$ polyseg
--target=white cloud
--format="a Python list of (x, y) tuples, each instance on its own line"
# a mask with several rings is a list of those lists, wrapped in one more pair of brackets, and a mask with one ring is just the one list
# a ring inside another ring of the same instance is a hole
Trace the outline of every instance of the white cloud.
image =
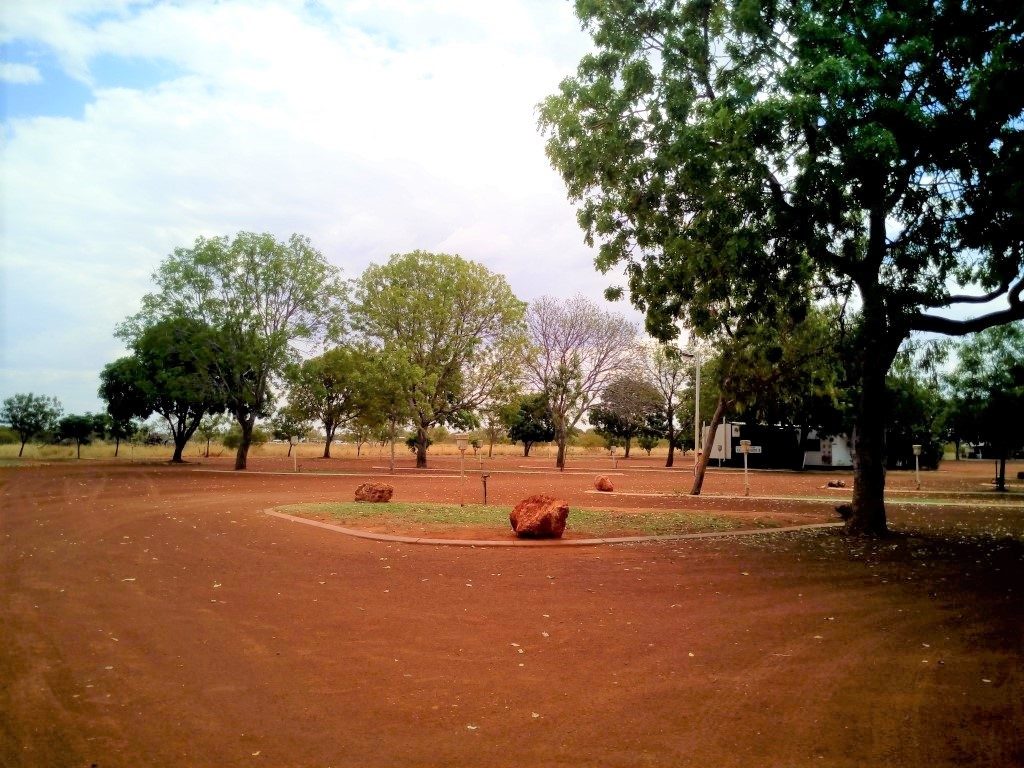
[(572, 69), (587, 45), (566, 3), (526, 0), (498, 5), (461, 0), (430, 2), (247, 2), (144, 4), (79, 0), (73, 4), (27, 3), (7, 21), (3, 35), (51, 46), (70, 74), (91, 83), (90, 63), (100, 56), (157, 59), (169, 63), (179, 76), (148, 89), (96, 89), (82, 119), (48, 117), (14, 120), (5, 125), (0, 187), (4, 290), (2, 375), (11, 391), (42, 388), (43, 381), (73, 409), (95, 408), (95, 375), (121, 348), (110, 335), (114, 324), (135, 309), (160, 258), (199, 235), (232, 234), (240, 229), (305, 234), (352, 278), (370, 262), (416, 248), (458, 252), (506, 275), (521, 298), (582, 292), (597, 298), (609, 279), (596, 274), (560, 181), (548, 166), (536, 127), (535, 105)]
[(36, 66), (20, 63), (0, 62), (0, 81), (15, 84), (32, 84), (41, 82), (42, 78), (41, 74)]

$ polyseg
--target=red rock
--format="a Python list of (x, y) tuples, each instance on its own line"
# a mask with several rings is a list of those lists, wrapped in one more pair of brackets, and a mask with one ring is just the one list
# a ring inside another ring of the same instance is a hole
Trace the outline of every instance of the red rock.
[(525, 538), (562, 538), (569, 512), (568, 502), (545, 494), (538, 494), (520, 501), (510, 513), (510, 523), (517, 536)]
[(602, 492), (610, 492), (614, 491), (614, 487), (610, 480), (605, 476), (599, 476), (595, 482), (595, 489)]
[(355, 501), (378, 502), (389, 502), (393, 494), (393, 487), (383, 483), (377, 483), (370, 482), (359, 485), (355, 492)]

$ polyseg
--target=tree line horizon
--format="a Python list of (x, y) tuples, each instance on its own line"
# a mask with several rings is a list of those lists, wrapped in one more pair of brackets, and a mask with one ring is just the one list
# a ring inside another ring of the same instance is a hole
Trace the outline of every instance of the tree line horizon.
[[(556, 467), (564, 468), (566, 444), (580, 423), (586, 420), (609, 444), (652, 446), (658, 440), (668, 440), (667, 466), (673, 466), (675, 449), (693, 444), (695, 353), (703, 355), (705, 414), (709, 415), (708, 442), (726, 417), (813, 428), (823, 435), (850, 434), (852, 392), (840, 350), (826, 330), (836, 319), (827, 306), (815, 307), (783, 332), (715, 354), (706, 342), (685, 352), (673, 345), (641, 339), (635, 325), (580, 296), (567, 300), (544, 296), (529, 304), (515, 298), (503, 277), (458, 256), (419, 251), (395, 255), (346, 284), (307, 239), (296, 235), (285, 244), (267, 234), (240, 233), (234, 238), (197, 239), (192, 248), (177, 248), (153, 276), (162, 291), (145, 295), (140, 312), (127, 318), (116, 330), (133, 352), (103, 368), (99, 393), (108, 413), (56, 419), (59, 406), (53, 399), (36, 398), (56, 435), (80, 444), (95, 432), (119, 440), (132, 435), (132, 420), (157, 414), (166, 421), (174, 446), (172, 461), (180, 463), (185, 445), (198, 433), (209, 442), (221, 426), (218, 416), (229, 412), (235, 420), (236, 469), (244, 469), (258, 420), (265, 420), (282, 439), (304, 434), (314, 422), (323, 427), (325, 458), (340, 429), (373, 436), (392, 447), (411, 425), (410, 448), (416, 452), (418, 468), (426, 466), (432, 429), (482, 430), (493, 438), (502, 430), (527, 453), (534, 442), (557, 443)], [(919, 440), (934, 465), (941, 454), (939, 416), (958, 427), (944, 433), (951, 440), (1004, 435), (1005, 414), (988, 414), (989, 425), (981, 426), (979, 412), (990, 405), (991, 393), (973, 391), (940, 414), (934, 345), (927, 349), (932, 359), (908, 349), (891, 384), (900, 451)], [(987, 351), (975, 344), (963, 346), (971, 371), (979, 370), (978, 358), (1009, 348), (1011, 357), (1024, 349), (1024, 332), (1010, 325)], [(699, 493), (710, 452), (705, 445), (692, 492)], [(948, 383), (965, 393), (971, 389), (960, 366)], [(303, 358), (296, 341), (321, 352)], [(919, 381), (930, 374), (932, 387)]]

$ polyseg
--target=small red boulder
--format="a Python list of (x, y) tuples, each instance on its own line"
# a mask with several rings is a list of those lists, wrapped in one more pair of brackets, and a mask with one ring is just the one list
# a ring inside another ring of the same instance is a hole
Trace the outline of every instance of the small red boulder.
[(614, 487), (611, 481), (605, 476), (599, 476), (594, 483), (596, 490), (603, 492), (610, 492), (614, 491)]
[(517, 536), (524, 538), (562, 538), (569, 512), (568, 502), (545, 494), (539, 494), (527, 498), (519, 502), (510, 514), (510, 523)]
[(369, 482), (359, 485), (355, 492), (355, 501), (376, 502), (389, 502), (393, 494), (393, 487), (387, 484)]

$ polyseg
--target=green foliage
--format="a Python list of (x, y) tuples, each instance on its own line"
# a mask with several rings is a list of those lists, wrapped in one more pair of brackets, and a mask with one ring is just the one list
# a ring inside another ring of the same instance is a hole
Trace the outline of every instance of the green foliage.
[(957, 348), (958, 366), (945, 378), (951, 401), (946, 423), (954, 436), (971, 442), (989, 444), (996, 456), (1004, 461), (1024, 446), (1024, 324), (1020, 322), (988, 329), (962, 342)]
[(534, 393), (519, 397), (503, 407), (499, 412), (499, 416), (506, 429), (508, 438), (513, 442), (522, 442), (524, 446), (524, 456), (528, 456), (535, 442), (548, 442), (554, 439), (555, 435), (552, 415), (547, 396), (543, 393)]
[(321, 355), (290, 367), (286, 376), (288, 384), (288, 411), (295, 419), (318, 420), (323, 426), (325, 437), (325, 458), (330, 458), (330, 448), (337, 430), (346, 426), (367, 409), (367, 401), (375, 397), (371, 389), (376, 382), (366, 375), (372, 350), (350, 345), (342, 345), (327, 351)]
[(917, 444), (922, 446), (919, 462), (922, 469), (937, 469), (943, 455), (945, 439), (942, 433), (942, 424), (945, 413), (945, 402), (937, 382), (924, 375), (919, 368), (912, 366), (902, 370), (898, 368), (887, 379), (887, 387), (889, 392), (886, 463), (889, 468), (913, 468), (915, 463), (912, 445)]
[(236, 470), (245, 468), (250, 433), (257, 418), (268, 416), (273, 403), (272, 378), (282, 374), (288, 362), (297, 356), (292, 343), (341, 332), (341, 303), (346, 292), (337, 271), (305, 237), (293, 234), (285, 244), (271, 235), (240, 232), (233, 238), (198, 238), (191, 248), (179, 248), (163, 261), (154, 277), (157, 291), (143, 297), (143, 310), (120, 326), (118, 334), (129, 341), (139, 338), (146, 329), (168, 319), (186, 319), (209, 328), (205, 361), (223, 400), (240, 425), (242, 437), (237, 449)]
[(660, 439), (657, 435), (646, 433), (638, 436), (637, 441), (638, 446), (649, 456), (654, 448), (656, 448), (660, 441)]
[(33, 438), (56, 429), (62, 410), (60, 402), (55, 398), (28, 393), (13, 395), (5, 399), (0, 410), (0, 421), (17, 433), (21, 443), (19, 457), (21, 456), (26, 443)]
[[(241, 444), (243, 439), (242, 429), (239, 424), (234, 423), (223, 436), (222, 443), (225, 447), (233, 450), (238, 448)], [(270, 433), (266, 430), (258, 426), (254, 426), (251, 431), (249, 439), (250, 446), (259, 446), (267, 443), (270, 439)]]
[(99, 394), (107, 403), (107, 412), (119, 421), (134, 417), (145, 418), (155, 412), (166, 421), (175, 446), (172, 462), (181, 462), (184, 448), (206, 415), (222, 412), (226, 406), (223, 388), (218, 380), (213, 358), (218, 331), (206, 324), (190, 318), (169, 316), (142, 327), (131, 342), (133, 354), (107, 365), (101, 372)]
[(9, 427), (0, 427), (0, 445), (16, 444), (20, 442), (20, 436), (15, 430)]
[(71, 414), (60, 419), (57, 425), (55, 436), (58, 441), (65, 441), (74, 442), (78, 458), (80, 458), (80, 449), (83, 444), (89, 444), (97, 433), (102, 434), (103, 426), (103, 415), (84, 414)]
[(392, 256), (386, 265), (371, 265), (357, 281), (351, 315), (353, 325), (366, 341), (392, 359), (406, 361), (407, 372), (416, 374), (399, 378), (407, 416), (415, 422), (419, 437), (418, 467), (426, 464), (426, 432), (431, 426), (448, 424), (463, 429), (470, 414), (490, 400), (514, 376), (523, 348), (523, 303), (516, 299), (504, 278), (458, 256), (420, 252)]
[(610, 445), (622, 443), (625, 447), (625, 457), (629, 457), (632, 440), (642, 434), (659, 435), (664, 431), (663, 414), (664, 399), (658, 389), (648, 381), (630, 376), (622, 376), (612, 381), (602, 392), (600, 403), (589, 411), (588, 420), (596, 429), (610, 440)]
[[(421, 442), (418, 432), (407, 436), (405, 442), (408, 449), (414, 454), (418, 454)], [(432, 445), (433, 445), (434, 441), (428, 434), (423, 441), (426, 450)]]
[[(831, 296), (852, 310), (845, 315), (853, 338), (848, 366), (856, 397), (858, 491), (850, 530), (884, 533), (885, 376), (901, 344), (913, 330), (961, 335), (1024, 317), (1024, 88), (1024, 19), (1014, 3), (919, 3), (897, 9), (866, 0), (819, 4), (582, 0), (575, 7), (596, 48), (540, 107), (550, 161), (563, 176), (589, 242), (599, 244), (598, 269), (624, 268), (632, 302), (645, 313), (648, 330), (662, 339), (674, 338), (678, 320), (703, 335), (732, 334), (744, 326), (770, 324), (781, 312), (800, 322), (810, 302)], [(964, 321), (934, 311), (953, 305), (981, 306), (981, 313)]]
[(310, 424), (303, 414), (286, 407), (277, 411), (271, 419), (269, 424), (272, 437), (276, 440), (284, 440), (290, 442), (307, 436), (310, 431)]

